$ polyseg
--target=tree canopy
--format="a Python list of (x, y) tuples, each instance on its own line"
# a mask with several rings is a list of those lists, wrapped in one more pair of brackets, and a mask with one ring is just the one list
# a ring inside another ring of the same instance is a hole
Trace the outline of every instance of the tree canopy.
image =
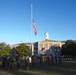
[(70, 56), (68, 55), (72, 56), (76, 56), (76, 43), (75, 42), (71, 40), (67, 40), (65, 43), (65, 44), (62, 45), (62, 55), (67, 55)]
[(0, 55), (9, 55), (10, 51), (11, 50), (10, 45), (6, 44), (5, 42), (1, 42), (0, 45)]
[[(30, 50), (28, 46), (26, 44), (22, 43), (21, 45), (20, 43), (18, 47), (16, 47), (16, 55), (26, 56), (25, 55), (27, 56), (28, 55), (30, 55)], [(0, 55), (10, 55), (11, 49), (10, 45), (5, 43), (6, 42), (1, 42), (0, 45)]]
[(17, 54), (23, 56), (31, 55), (30, 54), (30, 50), (28, 46), (26, 44), (22, 43), (21, 45), (20, 43), (18, 47), (16, 47), (17, 51)]

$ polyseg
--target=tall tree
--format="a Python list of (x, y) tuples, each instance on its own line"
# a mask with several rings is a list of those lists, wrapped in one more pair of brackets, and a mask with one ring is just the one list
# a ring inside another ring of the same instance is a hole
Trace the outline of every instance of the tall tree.
[(76, 43), (75, 42), (71, 40), (67, 40), (63, 46), (62, 44), (62, 55), (66, 55), (72, 57), (76, 56)]
[(20, 44), (17, 48), (16, 46), (17, 52), (17, 54), (20, 55), (25, 56), (26, 55), (30, 55), (30, 49), (29, 48), (26, 44), (22, 43), (24, 44)]
[(10, 45), (6, 44), (5, 42), (1, 42), (0, 45), (0, 55), (9, 55), (10, 49), (11, 51)]

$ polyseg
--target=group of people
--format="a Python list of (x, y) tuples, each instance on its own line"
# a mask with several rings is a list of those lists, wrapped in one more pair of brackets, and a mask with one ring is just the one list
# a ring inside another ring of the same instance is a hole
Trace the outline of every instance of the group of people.
[(6, 56), (2, 56), (1, 59), (2, 63), (2, 67), (12, 68), (12, 64), (14, 60), (12, 60), (14, 59)]
[[(54, 62), (57, 63), (57, 62), (61, 63), (61, 58), (60, 57), (56, 58), (58, 57), (53, 58), (53, 56), (49, 57), (51, 56), (41, 57), (43, 56), (39, 57), (36, 57), (34, 56), (30, 58), (29, 56), (26, 56), (23, 58), (19, 56), (15, 57), (15, 58), (8, 56), (9, 57), (4, 56), (3, 58), (2, 56), (2, 66), (8, 68), (13, 69), (14, 67), (18, 70), (21, 68), (19, 67), (23, 67), (20, 65), (23, 65), (24, 68), (25, 66), (26, 70), (29, 70), (30, 63), (33, 68), (37, 63), (41, 66), (42, 66), (43, 62), (46, 62), (46, 65), (50, 66), (52, 63), (52, 66)], [(23, 60), (24, 64), (22, 62), (23, 59), (24, 61)], [(16, 63), (15, 64), (15, 65), (12, 64)]]
[(40, 65), (41, 67), (43, 64), (44, 63), (48, 66), (50, 67), (50, 65), (57, 64), (57, 63), (61, 64), (62, 63), (62, 59), (61, 56), (55, 56), (52, 55), (48, 56), (44, 56), (36, 57), (32, 57), (32, 64), (34, 67), (36, 62), (37, 64), (37, 61)]
[[(21, 63), (21, 58), (22, 57), (18, 56), (15, 58), (8, 56), (9, 57), (5, 56), (3, 56), (1, 57), (2, 67), (3, 67), (11, 69), (16, 68), (18, 71), (20, 69)], [(26, 69), (29, 69), (29, 60), (26, 56), (24, 60), (26, 61), (24, 61), (25, 63), (24, 67), (26, 64)]]

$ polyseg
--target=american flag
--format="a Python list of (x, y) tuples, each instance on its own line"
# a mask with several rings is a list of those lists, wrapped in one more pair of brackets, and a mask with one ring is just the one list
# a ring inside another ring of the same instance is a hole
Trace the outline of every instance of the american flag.
[(33, 19), (33, 23), (32, 23), (35, 35), (37, 35), (37, 33), (36, 26), (34, 21)]
[(45, 47), (41, 49), (43, 50), (47, 49), (45, 48)]

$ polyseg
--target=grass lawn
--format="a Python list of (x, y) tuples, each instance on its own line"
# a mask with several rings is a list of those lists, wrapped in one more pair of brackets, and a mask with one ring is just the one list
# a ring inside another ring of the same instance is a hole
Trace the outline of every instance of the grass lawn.
[(17, 70), (15, 69), (12, 70), (5, 68), (0, 67), (0, 75), (76, 75), (76, 61), (67, 61), (65, 62), (61, 63), (63, 64), (56, 64), (48, 66), (48, 65), (43, 66), (44, 64), (41, 66), (36, 65), (35, 67), (30, 67), (30, 69), (31, 70), (27, 71), (24, 69)]

